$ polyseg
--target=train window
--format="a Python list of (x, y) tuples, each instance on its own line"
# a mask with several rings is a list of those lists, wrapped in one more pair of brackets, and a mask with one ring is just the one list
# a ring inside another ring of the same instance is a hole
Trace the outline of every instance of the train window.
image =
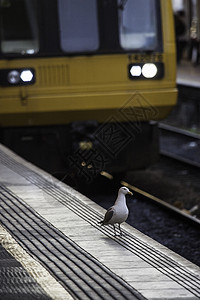
[(81, 52), (94, 51), (99, 48), (98, 23), (97, 12), (97, 4), (95, 0), (59, 0), (58, 3), (59, 13), (59, 17), (61, 41), (61, 47), (63, 51), (68, 52)]
[(155, 50), (158, 45), (157, 21), (157, 11), (156, 0), (118, 0), (118, 4), (119, 12), (118, 14), (119, 18), (119, 29), (120, 41), (121, 47), (127, 50), (131, 49), (136, 50)]
[(38, 52), (39, 48), (38, 35), (38, 31), (36, 13), (36, 0), (0, 0), (0, 9), (1, 25), (0, 36), (0, 42), (1, 52), (5, 53), (32, 54)]

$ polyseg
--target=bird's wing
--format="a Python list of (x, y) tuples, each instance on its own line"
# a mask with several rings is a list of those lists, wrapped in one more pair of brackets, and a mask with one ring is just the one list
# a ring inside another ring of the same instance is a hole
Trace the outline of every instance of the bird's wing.
[(114, 213), (114, 208), (112, 207), (110, 207), (107, 211), (104, 217), (104, 219), (102, 223), (102, 225), (108, 224), (112, 217)]

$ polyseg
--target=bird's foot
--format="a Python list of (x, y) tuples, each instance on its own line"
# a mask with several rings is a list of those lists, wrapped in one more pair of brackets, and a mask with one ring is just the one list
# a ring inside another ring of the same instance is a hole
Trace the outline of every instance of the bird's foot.
[(115, 234), (114, 237), (121, 237), (121, 234)]
[(115, 232), (114, 237), (123, 237), (124, 234), (122, 232), (118, 232), (120, 233)]

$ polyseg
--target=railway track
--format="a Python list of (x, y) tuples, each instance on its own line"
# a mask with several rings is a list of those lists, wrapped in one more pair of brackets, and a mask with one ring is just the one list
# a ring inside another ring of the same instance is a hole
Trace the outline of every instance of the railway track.
[(196, 167), (200, 168), (200, 135), (169, 125), (163, 123), (159, 123), (160, 133), (160, 152), (161, 154), (180, 161)]
[(134, 192), (136, 196), (145, 200), (146, 201), (150, 202), (155, 205), (159, 206), (160, 208), (165, 210), (176, 217), (180, 218), (181, 219), (185, 222), (185, 221), (197, 228), (200, 229), (200, 219), (197, 218), (179, 209), (163, 200), (150, 194), (145, 191), (134, 186), (124, 181), (121, 181), (121, 184), (128, 187), (129, 188)]

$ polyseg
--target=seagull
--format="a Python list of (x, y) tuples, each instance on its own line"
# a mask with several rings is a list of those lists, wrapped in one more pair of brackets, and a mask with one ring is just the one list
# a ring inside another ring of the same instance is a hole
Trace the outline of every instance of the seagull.
[(104, 219), (98, 223), (102, 224), (101, 225), (101, 226), (110, 224), (113, 225), (115, 237), (116, 235), (116, 229), (115, 224), (118, 223), (120, 234), (121, 236), (122, 234), (122, 232), (120, 226), (121, 223), (125, 222), (128, 216), (129, 212), (128, 208), (126, 204), (126, 199), (125, 195), (129, 194), (132, 195), (133, 195), (131, 191), (126, 187), (121, 187), (118, 192), (118, 195), (116, 200), (113, 206), (109, 208), (105, 214)]

